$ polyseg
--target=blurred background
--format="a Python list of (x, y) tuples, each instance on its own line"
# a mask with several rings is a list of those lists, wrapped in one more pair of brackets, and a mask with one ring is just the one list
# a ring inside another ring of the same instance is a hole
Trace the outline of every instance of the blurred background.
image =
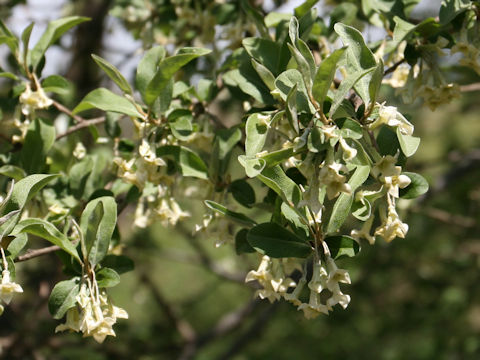
[[(301, 359), (480, 359), (480, 225), (480, 105), (477, 92), (465, 92), (461, 98), (440, 107), (434, 112), (418, 103), (404, 108), (392, 89), (385, 87), (383, 97), (409, 115), (422, 142), (418, 151), (408, 162), (406, 170), (421, 173), (430, 183), (430, 192), (417, 200), (403, 203), (401, 217), (411, 226), (406, 239), (397, 239), (388, 244), (380, 240), (373, 246), (364, 244), (358, 257), (341, 261), (338, 265), (351, 271), (352, 284), (343, 288), (353, 298), (347, 310), (337, 308), (328, 316), (307, 320), (289, 304), (282, 302), (273, 304), (253, 299), (254, 289), (244, 284), (244, 275), (258, 264), (257, 254), (237, 256), (231, 245), (214, 248), (215, 239), (191, 236), (191, 230), (200, 217), (194, 217), (176, 228), (164, 228), (159, 224), (145, 230), (131, 230), (134, 209), (126, 209), (119, 221), (125, 253), (135, 260), (135, 271), (122, 275), (122, 284), (110, 291), (116, 305), (126, 309), (131, 318), (116, 325), (117, 338), (108, 338), (101, 346), (90, 338), (82, 339), (79, 334), (53, 334), (58, 322), (49, 316), (46, 304), (53, 282), (63, 278), (61, 265), (54, 254), (19, 264), (17, 276), (25, 291), (0, 318), (0, 357), (7, 359)], [(48, 21), (66, 15), (86, 15), (93, 20), (78, 27), (48, 52), (44, 76), (55, 73), (65, 76), (76, 85), (75, 94), (66, 104), (75, 105), (82, 96), (99, 85), (112, 86), (91, 59), (90, 53), (100, 54), (117, 66), (130, 80), (142, 54), (139, 50), (149, 42), (165, 44), (170, 50), (185, 45), (216, 44), (221, 55), (243, 37), (242, 32), (223, 37), (224, 28), (196, 20), (193, 12), (183, 18), (171, 9), (183, 3), (185, 7), (205, 14), (212, 9), (209, 1), (145, 1), (141, 0), (21, 1), (0, 0), (0, 16), (17, 36), (32, 20), (36, 24), (32, 36), (32, 44), (40, 36)], [(218, 116), (238, 121), (231, 109), (240, 109), (241, 103), (233, 96), (224, 96), (216, 108)], [(273, 1), (257, 2), (266, 11), (290, 12), (300, 1)], [(474, 73), (458, 69), (446, 60), (445, 67), (460, 84), (480, 81)], [(415, 13), (420, 19), (438, 12), (439, 1), (422, 1)], [(145, 29), (142, 12), (151, 5), (158, 8), (155, 29)], [(0, 105), (6, 106), (9, 89), (3, 80), (0, 84)], [(328, 14), (336, 5), (332, 1), (319, 3), (320, 14)], [(373, 39), (383, 35), (379, 30), (363, 27), (365, 33)], [(8, 67), (5, 47), (0, 47), (1, 67)], [(88, 144), (88, 132), (81, 140)]]

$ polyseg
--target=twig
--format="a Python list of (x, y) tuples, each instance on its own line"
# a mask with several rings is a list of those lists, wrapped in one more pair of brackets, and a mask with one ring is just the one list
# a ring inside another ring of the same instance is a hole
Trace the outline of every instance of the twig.
[(141, 281), (148, 286), (152, 293), (157, 303), (161, 309), (164, 313), (170, 323), (175, 326), (175, 327), (185, 342), (190, 343), (196, 340), (196, 333), (192, 326), (187, 321), (183, 319), (178, 316), (175, 311), (165, 298), (156, 285), (151, 279), (145, 272), (141, 272), (140, 277)]
[(405, 59), (401, 59), (395, 63), (389, 68), (385, 70), (383, 75), (385, 76), (389, 74), (390, 73), (394, 72), (397, 68), (399, 66), (406, 61)]
[(469, 92), (480, 91), (480, 82), (476, 82), (478, 83), (474, 83), (466, 85), (461, 85), (460, 87), (460, 91), (463, 92)]
[(415, 212), (423, 214), (433, 219), (452, 225), (467, 228), (475, 227), (476, 223), (475, 219), (467, 217), (460, 215), (453, 214), (441, 209), (429, 207), (425, 207), (421, 209), (412, 208), (414, 209), (411, 209)]
[(60, 250), (59, 246), (53, 245), (55, 246), (51, 246), (43, 248), (32, 250), (33, 249), (27, 250), (27, 252), (23, 255), (19, 256), (13, 261), (17, 262), (21, 262), (37, 257), (50, 253)]
[(102, 116), (104, 117), (92, 118), (94, 119), (85, 120), (79, 123), (78, 124), (67, 129), (64, 133), (57, 135), (56, 140), (58, 140), (73, 133), (82, 129), (86, 127), (88, 127), (92, 125), (96, 125), (102, 123), (106, 120), (106, 117)]
[(86, 120), (83, 117), (73, 114), (72, 111), (56, 101), (53, 101), (53, 104), (59, 111), (64, 113), (73, 118), (78, 124)]

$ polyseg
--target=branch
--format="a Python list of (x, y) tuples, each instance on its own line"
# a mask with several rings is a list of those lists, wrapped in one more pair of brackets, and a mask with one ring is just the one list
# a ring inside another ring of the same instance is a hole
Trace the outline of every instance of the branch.
[(406, 61), (405, 59), (401, 59), (395, 63), (389, 68), (385, 70), (383, 75), (385, 76), (389, 74), (390, 73), (394, 72), (397, 68), (399, 66)]
[(102, 123), (106, 120), (105, 116), (101, 117), (100, 117), (87, 120), (83, 120), (83, 121), (78, 123), (78, 124), (67, 129), (64, 133), (57, 135), (56, 140), (58, 140), (73, 133), (82, 129), (86, 127), (88, 127), (92, 125), (96, 125)]
[(78, 123), (85, 121), (85, 120), (83, 117), (73, 114), (72, 111), (61, 104), (54, 100), (53, 103), (53, 104), (59, 111), (64, 113), (71, 117)]
[(157, 303), (161, 309), (164, 313), (168, 320), (177, 330), (183, 339), (188, 343), (195, 341), (196, 333), (191, 324), (177, 315), (176, 312), (164, 297), (156, 285), (146, 273), (142, 271), (140, 275), (140, 279), (151, 291)]
[(456, 226), (467, 228), (475, 227), (476, 223), (475, 219), (468, 217), (451, 213), (441, 209), (429, 207), (426, 207), (421, 209), (413, 208), (412, 211), (423, 214), (431, 218), (451, 225)]
[(27, 250), (27, 252), (23, 255), (17, 257), (14, 261), (17, 262), (21, 262), (37, 257), (54, 252), (60, 250), (60, 247), (55, 245), (56, 246), (51, 246), (43, 248), (37, 249), (32, 250), (32, 249)]
[(461, 85), (460, 87), (460, 91), (463, 92), (469, 92), (480, 91), (480, 82), (476, 83), (474, 83), (466, 85)]

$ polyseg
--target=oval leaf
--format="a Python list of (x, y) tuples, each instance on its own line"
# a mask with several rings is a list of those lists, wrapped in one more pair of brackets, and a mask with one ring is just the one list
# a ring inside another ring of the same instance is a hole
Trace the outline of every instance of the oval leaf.
[(324, 239), (328, 246), (333, 259), (337, 259), (343, 256), (353, 257), (360, 251), (360, 247), (358, 243), (352, 238), (348, 236), (332, 236)]

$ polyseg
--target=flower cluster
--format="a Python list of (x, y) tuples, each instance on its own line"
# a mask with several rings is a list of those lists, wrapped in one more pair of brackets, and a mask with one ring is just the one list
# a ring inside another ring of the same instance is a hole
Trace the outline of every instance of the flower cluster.
[[(255, 295), (262, 299), (268, 299), (271, 303), (282, 298), (296, 306), (298, 310), (302, 310), (307, 319), (314, 318), (321, 314), (328, 314), (337, 303), (345, 309), (348, 305), (350, 301), (350, 296), (342, 292), (340, 288), (340, 283), (351, 284), (350, 276), (347, 271), (343, 269), (339, 269), (332, 258), (327, 255), (325, 261), (318, 259), (314, 260), (312, 275), (310, 280), (307, 284), (307, 274), (306, 269), (303, 269), (298, 260), (292, 258), (274, 259), (264, 255), (257, 271), (252, 270), (248, 273), (245, 282), (256, 281), (260, 284), (262, 288), (256, 291)], [(304, 302), (301, 297), (306, 284), (310, 292), (308, 303)], [(296, 282), (287, 274), (291, 274), (296, 270), (302, 273), (301, 278)], [(292, 292), (288, 292), (290, 288), (293, 288)]]
[(112, 327), (116, 322), (118, 318), (128, 319), (128, 313), (123, 309), (113, 305), (105, 292), (100, 292), (98, 288), (90, 286), (90, 282), (81, 284), (80, 291), (76, 298), (78, 304), (68, 310), (66, 316), (66, 322), (56, 327), (55, 332), (70, 330), (76, 332), (82, 332), (84, 337), (92, 336), (97, 342), (102, 343), (107, 336), (116, 336)]
[(21, 94), (19, 99), (22, 106), (22, 112), (26, 117), (34, 113), (36, 109), (45, 109), (52, 105), (53, 101), (48, 97), (46, 95), (43, 89), (39, 85), (37, 91), (33, 91), (27, 82), (25, 91)]

